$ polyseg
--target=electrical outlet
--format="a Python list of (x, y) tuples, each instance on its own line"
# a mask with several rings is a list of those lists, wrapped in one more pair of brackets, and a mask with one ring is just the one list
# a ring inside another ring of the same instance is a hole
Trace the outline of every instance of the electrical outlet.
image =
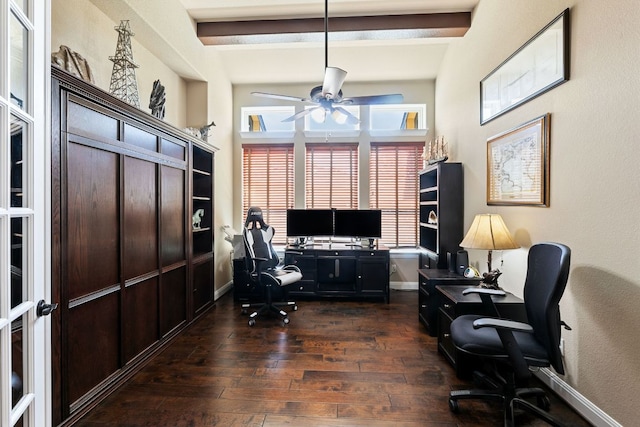
[(565, 342), (564, 338), (561, 338), (560, 341), (559, 347), (561, 355), (564, 356), (565, 356)]
[(397, 272), (397, 265), (393, 263), (392, 265), (391, 263), (391, 272), (392, 274)]

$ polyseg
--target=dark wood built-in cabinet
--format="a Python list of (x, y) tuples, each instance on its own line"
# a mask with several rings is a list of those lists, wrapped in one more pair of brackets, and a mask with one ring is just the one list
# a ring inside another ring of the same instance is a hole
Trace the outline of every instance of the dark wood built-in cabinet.
[[(53, 66), (52, 73), (52, 297), (61, 304), (52, 318), (53, 376), (53, 424), (71, 423), (125, 380), (198, 314), (213, 305), (213, 148), (156, 118)], [(193, 214), (198, 209), (205, 209), (197, 230), (193, 226)]]
[(209, 285), (213, 282), (213, 182), (213, 153), (193, 143), (192, 148), (192, 195), (192, 218), (191, 225), (193, 262), (193, 278), (192, 285), (194, 314), (207, 307), (213, 299), (213, 287)]
[(447, 253), (456, 254), (463, 237), (464, 192), (463, 183), (463, 171), (461, 163), (452, 163), (442, 162), (430, 166), (421, 171), (419, 175), (419, 245), (422, 250), (420, 268), (430, 268), (447, 269)]

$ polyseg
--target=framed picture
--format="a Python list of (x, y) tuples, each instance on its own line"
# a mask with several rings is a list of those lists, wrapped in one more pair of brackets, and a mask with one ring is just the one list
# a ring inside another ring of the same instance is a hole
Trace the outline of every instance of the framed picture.
[(516, 128), (492, 137), (487, 140), (487, 205), (514, 205), (549, 206), (549, 176), (550, 114), (546, 114), (521, 125)]
[(553, 88), (569, 80), (570, 50), (570, 44), (569, 9), (566, 9), (532, 38), (483, 79), (480, 83), (480, 124), (482, 125)]

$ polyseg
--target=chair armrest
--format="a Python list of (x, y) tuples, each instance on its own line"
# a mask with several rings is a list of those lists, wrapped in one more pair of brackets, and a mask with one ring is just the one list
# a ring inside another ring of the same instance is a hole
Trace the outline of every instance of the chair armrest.
[(281, 268), (284, 270), (291, 271), (295, 271), (301, 273), (301, 271), (298, 266), (292, 265), (287, 265)]
[(506, 296), (506, 292), (502, 290), (492, 289), (482, 288), (478, 287), (474, 287), (472, 288), (468, 288), (464, 289), (462, 293), (463, 295), (474, 294), (480, 294), (500, 296)]
[(491, 327), (495, 329), (502, 329), (521, 332), (533, 333), (533, 328), (528, 324), (509, 320), (489, 318), (481, 318), (474, 321), (473, 324), (474, 329), (478, 329), (486, 327)]

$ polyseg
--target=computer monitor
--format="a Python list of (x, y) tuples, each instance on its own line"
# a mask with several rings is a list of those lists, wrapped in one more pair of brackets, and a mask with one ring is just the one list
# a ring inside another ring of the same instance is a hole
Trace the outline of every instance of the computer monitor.
[(334, 236), (341, 237), (370, 238), (381, 238), (381, 233), (382, 229), (381, 222), (381, 210), (346, 210), (336, 209), (334, 215)]
[(328, 236), (333, 236), (333, 211), (330, 209), (287, 209), (287, 236), (292, 237)]

